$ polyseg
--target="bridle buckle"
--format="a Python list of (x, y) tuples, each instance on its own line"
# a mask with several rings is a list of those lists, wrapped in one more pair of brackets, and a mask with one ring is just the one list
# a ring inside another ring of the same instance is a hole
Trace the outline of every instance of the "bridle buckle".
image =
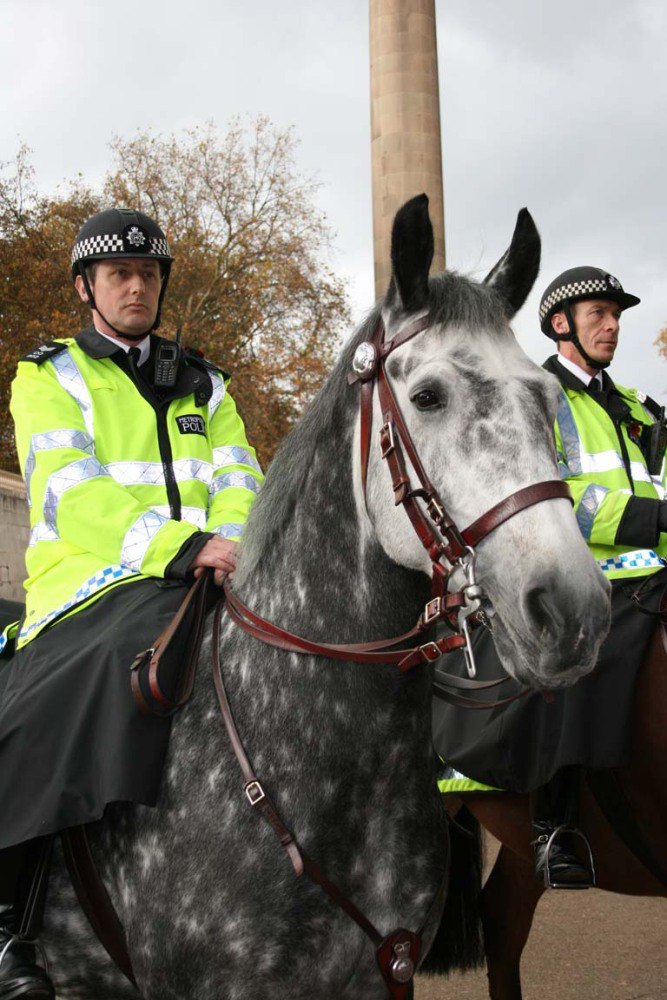
[(253, 780), (246, 784), (244, 790), (247, 798), (251, 806), (256, 806), (265, 799), (265, 793), (260, 782), (257, 780)]
[(432, 521), (439, 526), (445, 520), (445, 510), (436, 496), (430, 496), (426, 504), (427, 510)]
[(425, 662), (431, 663), (434, 662), (442, 656), (442, 653), (438, 645), (434, 642), (429, 642), (419, 647), (419, 652)]
[(380, 430), (380, 438), (381, 458), (386, 459), (395, 449), (395, 441), (393, 423), (392, 421), (387, 421)]
[(422, 623), (425, 627), (430, 625), (442, 616), (442, 600), (439, 596), (426, 603), (422, 616)]

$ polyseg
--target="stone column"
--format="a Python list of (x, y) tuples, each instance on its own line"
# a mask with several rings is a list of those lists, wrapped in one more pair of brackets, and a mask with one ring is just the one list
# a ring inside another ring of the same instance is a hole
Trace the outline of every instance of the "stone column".
[(4, 471), (0, 471), (0, 598), (21, 601), (26, 600), (22, 584), (25, 578), (25, 551), (29, 542), (30, 528), (25, 486), (20, 476)]
[(370, 0), (371, 123), (374, 253), (376, 298), (384, 295), (391, 275), (390, 256), (391, 224), (396, 211), (406, 200), (423, 192), (428, 194), (435, 238), (435, 249), (432, 272), (443, 272), (445, 265), (444, 214), (435, 9), (435, 0)]

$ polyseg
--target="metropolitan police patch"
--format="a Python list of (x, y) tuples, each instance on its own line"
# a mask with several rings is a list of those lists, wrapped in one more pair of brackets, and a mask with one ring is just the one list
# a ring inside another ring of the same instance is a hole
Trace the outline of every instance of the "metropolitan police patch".
[(206, 430), (203, 418), (197, 414), (178, 416), (176, 420), (181, 434), (198, 434), (206, 437)]

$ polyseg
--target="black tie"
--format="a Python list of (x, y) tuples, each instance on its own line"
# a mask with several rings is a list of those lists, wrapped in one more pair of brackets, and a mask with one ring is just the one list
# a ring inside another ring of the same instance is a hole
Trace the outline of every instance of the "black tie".
[(597, 377), (593, 377), (589, 383), (588, 388), (591, 394), (596, 395), (600, 394), (601, 390), (601, 386), (600, 381)]

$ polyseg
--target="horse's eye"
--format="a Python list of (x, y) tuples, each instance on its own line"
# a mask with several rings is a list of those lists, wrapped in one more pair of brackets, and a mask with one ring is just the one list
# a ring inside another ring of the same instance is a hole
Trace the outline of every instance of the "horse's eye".
[(426, 389), (422, 389), (415, 393), (411, 398), (411, 400), (419, 410), (430, 410), (438, 408), (442, 406), (442, 402), (434, 390)]

